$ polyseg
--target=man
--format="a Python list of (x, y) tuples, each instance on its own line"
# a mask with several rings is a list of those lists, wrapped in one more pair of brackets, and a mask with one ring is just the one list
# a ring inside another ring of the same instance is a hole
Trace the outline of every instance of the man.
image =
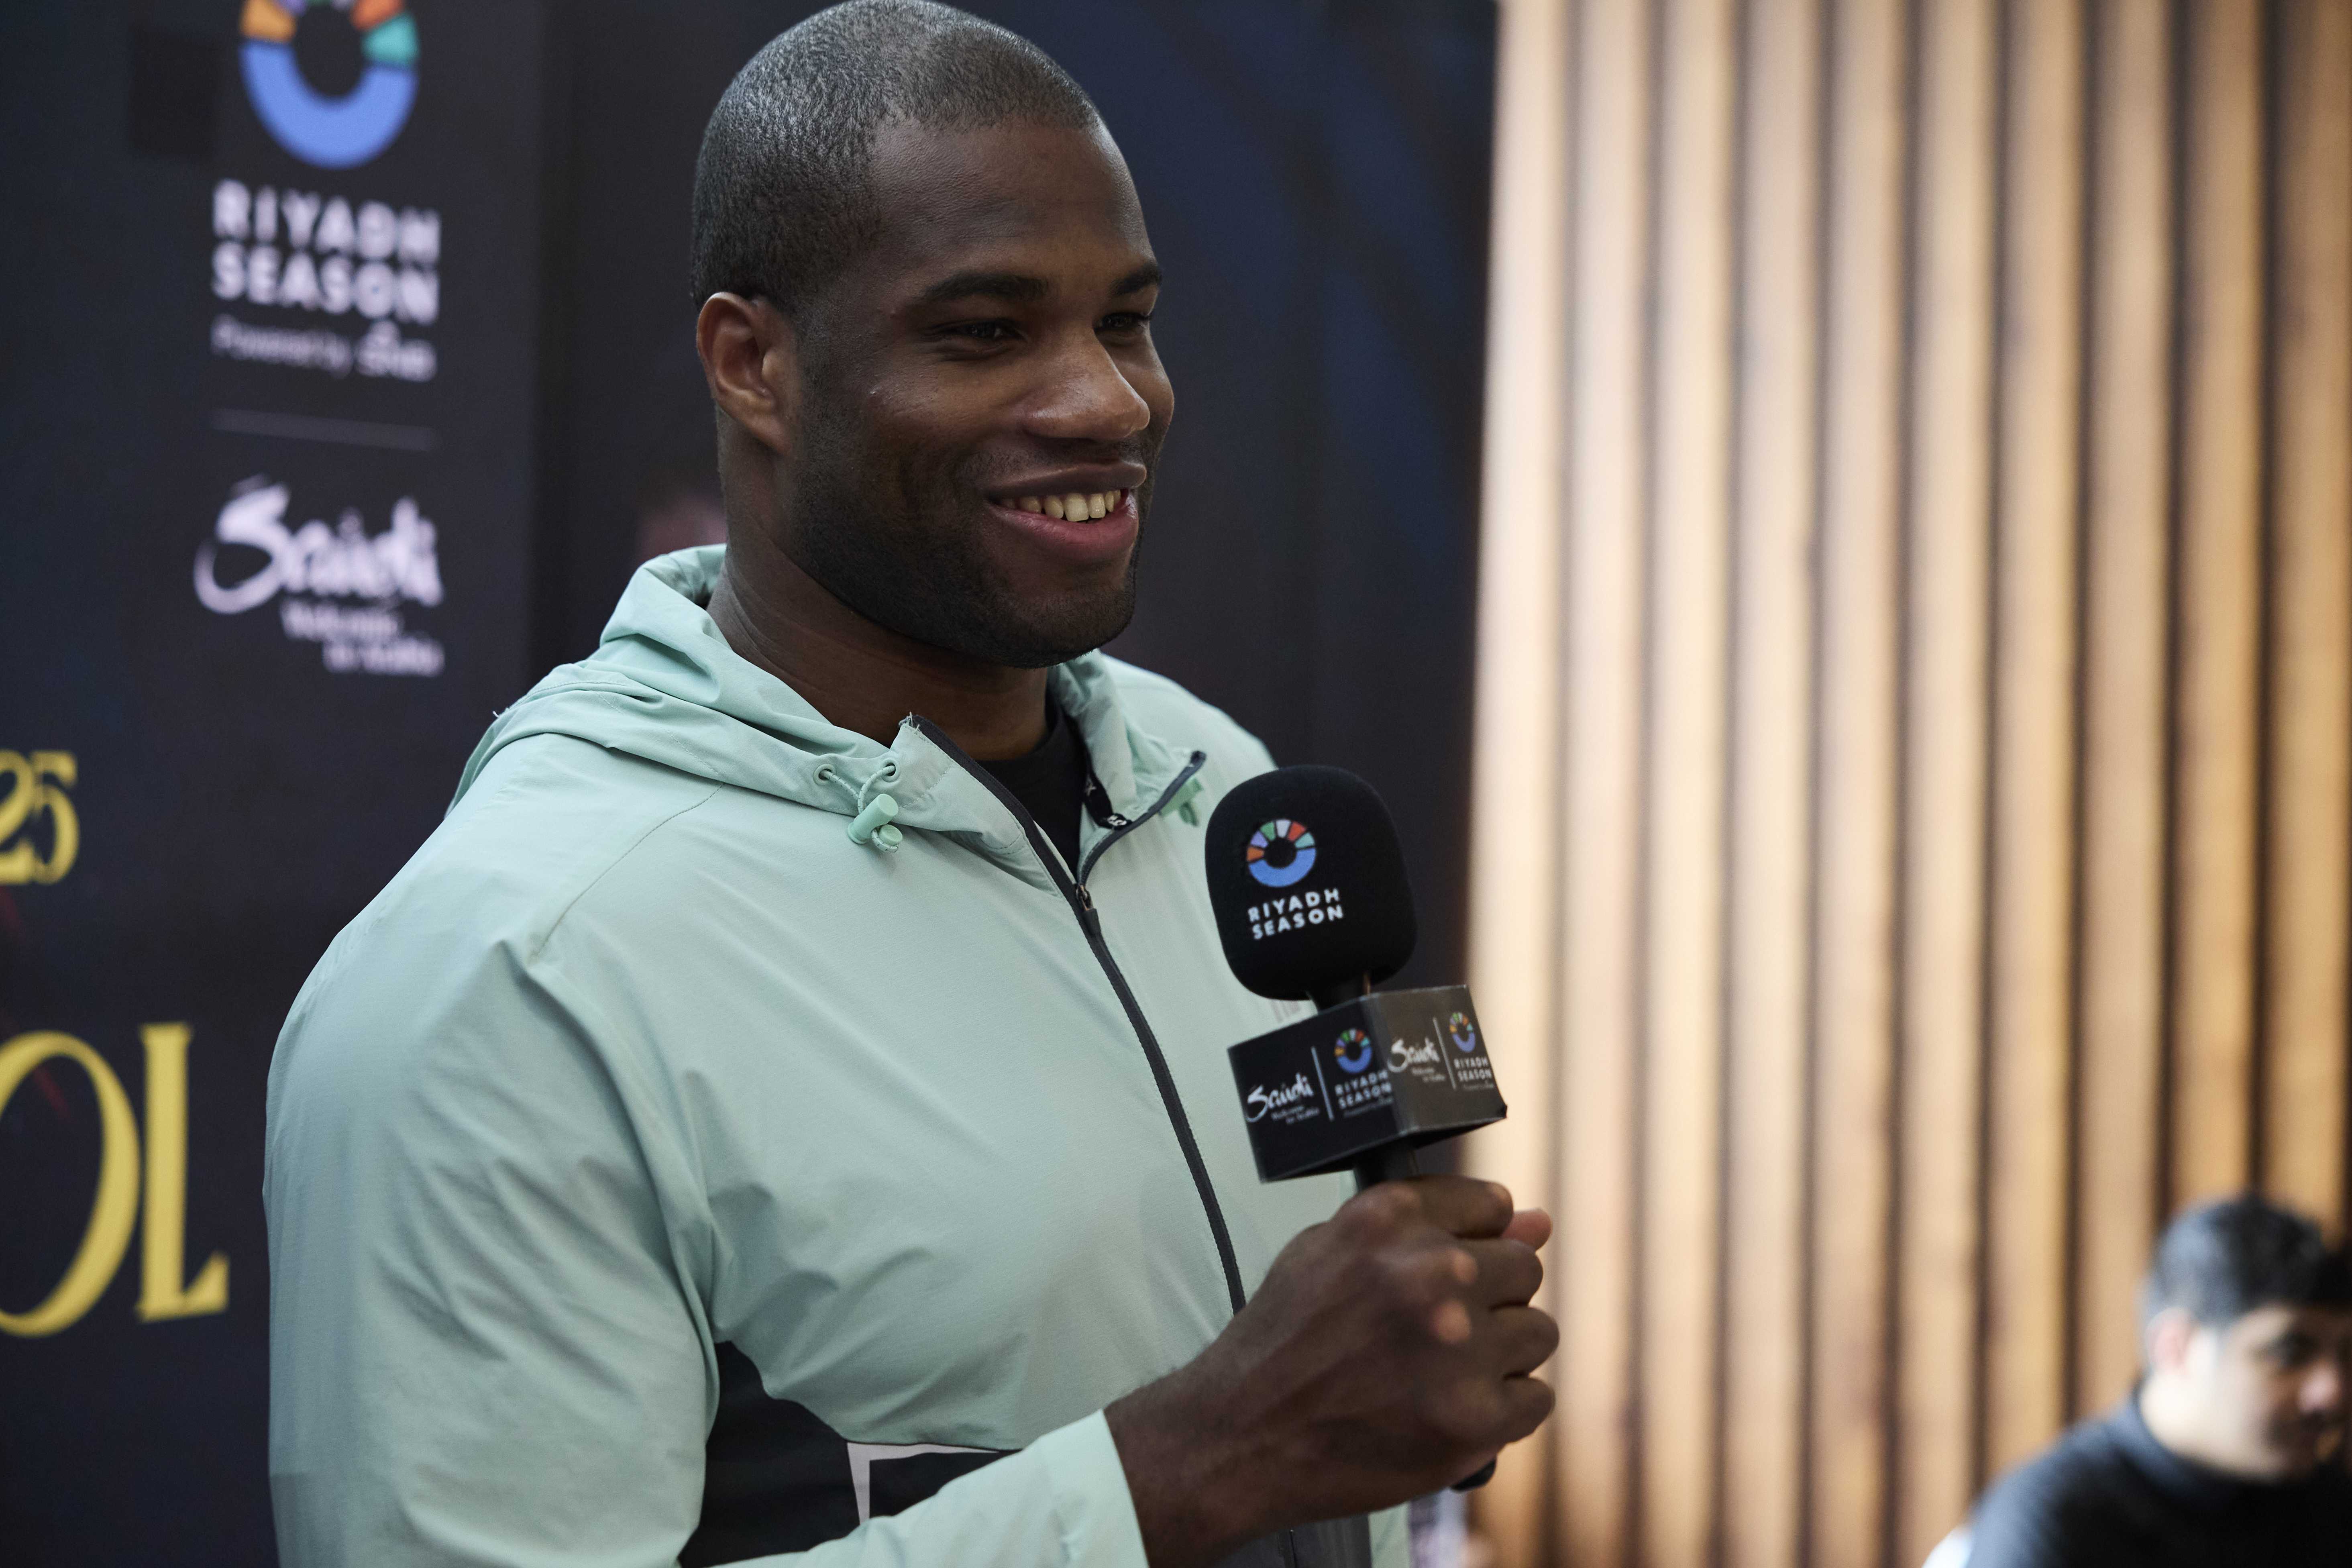
[(2165, 1231), (2143, 1292), (2145, 1374), (2134, 1395), (2104, 1418), (2084, 1423), (1992, 1489), (1977, 1510), (1970, 1568), (2059, 1568), (2063, 1565), (2129, 1563), (2148, 1568), (2341, 1564), (2352, 1559), (2352, 1479), (2342, 1464), (2348, 1376), (2352, 1376), (2352, 1271), (2306, 1219), (2251, 1195), (2188, 1211)]
[(1159, 274), (1124, 163), (1081, 89), (1031, 45), (943, 6), (866, 0), (817, 16), (769, 45), (729, 89), (708, 130), (694, 192), (698, 342), (717, 412), (729, 544), (652, 562), (635, 577), (594, 658), (555, 672), (491, 727), (441, 828), (331, 949), (293, 1008), (271, 1072), (267, 1189), (272, 1247), (272, 1483), (289, 1566), (724, 1563), (1140, 1565), (1401, 1563), (1400, 1504), (1469, 1474), (1546, 1415), (1552, 1321), (1530, 1306), (1549, 1222), (1482, 1182), (1257, 1184), (1223, 1048), (1296, 1016), (1230, 979), (1206, 903), (1200, 826), (1223, 792), (1269, 764), (1260, 744), (1174, 685), (1090, 652), (1124, 626), (1171, 394), (1150, 339)]

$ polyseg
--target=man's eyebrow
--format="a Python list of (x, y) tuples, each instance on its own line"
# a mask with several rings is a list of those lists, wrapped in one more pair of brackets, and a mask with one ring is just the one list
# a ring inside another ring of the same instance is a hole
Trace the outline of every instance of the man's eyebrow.
[(1033, 303), (1046, 298), (1052, 288), (1044, 279), (1023, 274), (976, 270), (955, 273), (925, 289), (919, 298), (919, 304), (940, 304), (970, 298), (993, 298), (1013, 303)]
[[(918, 304), (933, 305), (976, 298), (996, 299), (1011, 303), (1035, 303), (1045, 299), (1053, 291), (1049, 282), (1031, 275), (1003, 271), (970, 270), (950, 275), (928, 288), (918, 297)], [(1120, 298), (1160, 285), (1163, 271), (1155, 260), (1139, 266), (1115, 282), (1110, 291), (1113, 298)]]
[(1115, 283), (1111, 291), (1113, 297), (1121, 297), (1160, 285), (1163, 278), (1162, 270), (1157, 261), (1144, 263)]

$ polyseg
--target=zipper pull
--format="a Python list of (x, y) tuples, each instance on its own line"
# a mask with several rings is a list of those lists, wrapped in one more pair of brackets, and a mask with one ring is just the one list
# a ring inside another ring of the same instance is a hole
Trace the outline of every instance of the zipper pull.
[(1101, 937), (1101, 928), (1097, 911), (1089, 891), (1084, 882), (1073, 884), (1081, 921), (1089, 936), (1098, 941)]
[(1089, 814), (1099, 826), (1112, 830), (1123, 829), (1130, 825), (1129, 819), (1115, 809), (1105, 787), (1090, 772), (1083, 800)]

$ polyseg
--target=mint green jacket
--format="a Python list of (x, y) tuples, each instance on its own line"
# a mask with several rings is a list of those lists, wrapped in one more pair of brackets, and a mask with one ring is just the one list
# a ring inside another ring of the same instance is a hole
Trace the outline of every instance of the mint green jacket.
[[(1259, 1184), (1223, 1050), (1299, 1013), (1242, 990), (1223, 965), (1204, 890), (1201, 826), (1224, 789), (1270, 764), (1258, 742), (1176, 685), (1097, 654), (1055, 668), (1050, 689), (1082, 732), (1110, 809), (1085, 824), (1076, 868), (938, 731), (910, 716), (887, 747), (830, 724), (785, 685), (732, 653), (704, 609), (722, 553), (716, 548), (663, 557), (636, 574), (593, 658), (556, 670), (490, 727), (438, 831), (331, 947), (291, 1009), (269, 1076), (266, 1192), (271, 1254), (271, 1482), (288, 1568), (794, 1563), (1141, 1568), (1142, 1545), (1103, 1406), (1197, 1355), (1292, 1236), (1344, 1201), (1345, 1178)], [(1402, 1565), (1402, 1510), (1255, 1542), (1237, 1562)]]

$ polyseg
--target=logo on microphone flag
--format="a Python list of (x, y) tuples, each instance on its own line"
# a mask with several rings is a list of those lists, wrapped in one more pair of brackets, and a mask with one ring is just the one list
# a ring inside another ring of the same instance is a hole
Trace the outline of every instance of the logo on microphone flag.
[(1303, 823), (1287, 819), (1276, 819), (1264, 824), (1252, 835), (1244, 855), (1249, 873), (1261, 884), (1270, 887), (1286, 887), (1298, 882), (1312, 869), (1316, 858), (1315, 838)]
[(1478, 1047), (1477, 1031), (1471, 1021), (1463, 1012), (1455, 1011), (1450, 1015), (1447, 1026), (1449, 1039), (1457, 1050), (1465, 1054), (1475, 1052)]
[(1369, 1068), (1373, 1058), (1373, 1048), (1370, 1037), (1360, 1028), (1349, 1028), (1339, 1036), (1333, 1047), (1335, 1058), (1341, 1069), (1351, 1075), (1360, 1074)]

